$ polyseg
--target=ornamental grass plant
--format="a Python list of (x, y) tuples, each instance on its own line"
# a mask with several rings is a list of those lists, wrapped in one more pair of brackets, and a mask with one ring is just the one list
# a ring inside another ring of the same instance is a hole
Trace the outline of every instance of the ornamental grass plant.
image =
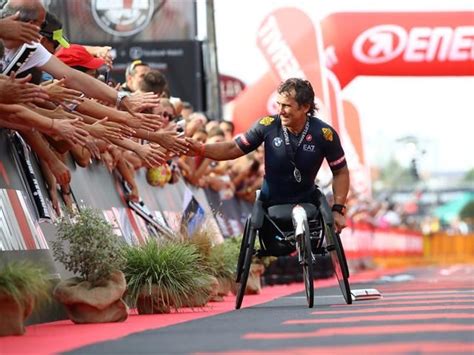
[(41, 267), (29, 262), (15, 262), (17, 261), (6, 264), (3, 268), (0, 269), (0, 293), (10, 295), (14, 300), (20, 304), (23, 304), (31, 298), (36, 306), (43, 304), (51, 299), (50, 287), (51, 287), (50, 281), (48, 278), (48, 273)]
[(30, 316), (34, 309), (40, 306), (51, 298), (51, 287), (47, 272), (41, 267), (29, 262), (11, 262), (0, 268), (0, 336), (21, 335), (25, 333), (26, 329), (23, 322)]
[(210, 254), (208, 259), (209, 265), (212, 275), (220, 279), (224, 279), (228, 280), (233, 281), (234, 275), (236, 270), (240, 244), (235, 243), (232, 237), (227, 239), (225, 239), (223, 243), (216, 245), (210, 250)]
[(126, 262), (123, 271), (126, 277), (128, 289), (127, 298), (130, 307), (137, 307), (139, 313), (168, 313), (171, 308), (177, 309), (190, 304), (190, 300), (197, 298), (203, 299), (208, 297), (210, 281), (210, 276), (203, 263), (202, 257), (195, 246), (177, 241), (158, 241), (151, 237), (146, 243), (140, 246), (129, 246), (124, 248), (124, 254)]

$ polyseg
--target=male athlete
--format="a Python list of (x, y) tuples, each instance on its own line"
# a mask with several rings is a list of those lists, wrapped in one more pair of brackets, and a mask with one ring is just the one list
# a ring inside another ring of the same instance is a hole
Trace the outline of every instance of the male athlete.
[[(345, 204), (349, 188), (349, 173), (346, 163), (344, 152), (337, 134), (331, 126), (314, 116), (316, 108), (314, 101), (314, 91), (309, 81), (296, 78), (290, 78), (279, 85), (277, 102), (279, 110), (277, 115), (264, 117), (258, 120), (250, 130), (231, 141), (211, 144), (204, 144), (188, 139), (192, 153), (216, 160), (228, 160), (237, 158), (254, 150), (261, 144), (265, 142), (265, 176), (259, 197), (265, 206), (269, 206), (277, 204), (310, 202), (320, 207), (327, 223), (334, 224), (335, 231), (340, 231), (346, 226), (345, 211)], [(331, 209), (325, 198), (315, 184), (315, 179), (324, 159), (327, 160), (333, 174), (332, 186), (334, 198), (334, 203)]]

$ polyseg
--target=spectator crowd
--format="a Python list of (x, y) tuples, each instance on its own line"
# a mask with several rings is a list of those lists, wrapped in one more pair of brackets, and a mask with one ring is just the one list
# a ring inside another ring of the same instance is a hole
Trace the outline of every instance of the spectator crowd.
[(263, 178), (262, 150), (233, 162), (216, 162), (200, 157), (187, 157), (187, 136), (203, 142), (216, 142), (234, 138), (232, 122), (209, 120), (204, 113), (194, 112), (192, 105), (173, 95), (165, 75), (141, 60), (135, 60), (128, 65), (123, 83), (112, 82), (108, 76), (114, 64), (110, 48), (69, 43), (64, 33), (61, 20), (54, 14), (47, 11), (40, 0), (9, 0), (0, 11), (0, 127), (20, 136), (29, 146), (36, 156), (44, 178), (53, 208), (61, 215), (61, 199), (68, 208), (73, 208), (70, 190), (71, 174), (67, 161), (72, 160), (75, 165), (85, 168), (94, 162), (102, 162), (109, 171), (117, 173), (128, 186), (128, 199), (138, 202), (140, 193), (134, 174), (139, 169), (149, 169), (150, 183), (156, 184), (152, 174), (161, 174), (158, 166), (171, 173), (164, 179), (158, 179), (159, 185), (175, 182), (182, 177), (189, 184), (219, 191), (222, 198), (240, 197), (251, 202)]

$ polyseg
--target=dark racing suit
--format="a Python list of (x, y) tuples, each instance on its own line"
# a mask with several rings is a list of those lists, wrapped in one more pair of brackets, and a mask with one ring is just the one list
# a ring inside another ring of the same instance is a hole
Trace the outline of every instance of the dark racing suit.
[[(289, 149), (285, 143), (285, 139), (279, 115), (265, 117), (256, 122), (253, 127), (244, 134), (237, 137), (236, 142), (243, 152), (248, 153), (256, 149), (260, 144), (265, 143), (265, 175), (260, 198), (266, 205), (270, 205), (286, 203), (315, 202), (312, 198), (317, 187), (314, 182), (325, 157), (332, 171), (340, 169), (346, 166), (346, 162), (343, 149), (340, 143), (339, 137), (332, 127), (316, 117), (309, 117), (309, 127), (299, 146), (298, 144), (304, 131), (298, 137), (288, 131), (289, 142), (294, 153), (294, 164), (289, 153)], [(295, 166), (301, 173), (301, 182), (297, 182), (294, 175)]]

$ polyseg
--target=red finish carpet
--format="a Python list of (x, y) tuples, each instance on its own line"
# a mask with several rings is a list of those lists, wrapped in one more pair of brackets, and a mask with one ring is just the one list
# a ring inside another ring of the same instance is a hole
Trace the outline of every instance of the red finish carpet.
[[(0, 338), (0, 354), (50, 354), (64, 352), (95, 343), (122, 338), (131, 334), (165, 327), (233, 311), (235, 302), (235, 296), (228, 296), (221, 302), (212, 302), (202, 309), (181, 309), (177, 312), (169, 314), (151, 315), (138, 315), (132, 311), (126, 322), (118, 323), (84, 324), (79, 325), (67, 320), (28, 326), (24, 336), (13, 336)], [(242, 307), (245, 308), (271, 301), (275, 299), (303, 291), (305, 286), (301, 283), (263, 287), (260, 295), (246, 295)], [(372, 279), (387, 272), (381, 271), (369, 271), (350, 276), (352, 282)], [(327, 279), (325, 280), (316, 280), (315, 285), (316, 289), (337, 284), (336, 279)]]

